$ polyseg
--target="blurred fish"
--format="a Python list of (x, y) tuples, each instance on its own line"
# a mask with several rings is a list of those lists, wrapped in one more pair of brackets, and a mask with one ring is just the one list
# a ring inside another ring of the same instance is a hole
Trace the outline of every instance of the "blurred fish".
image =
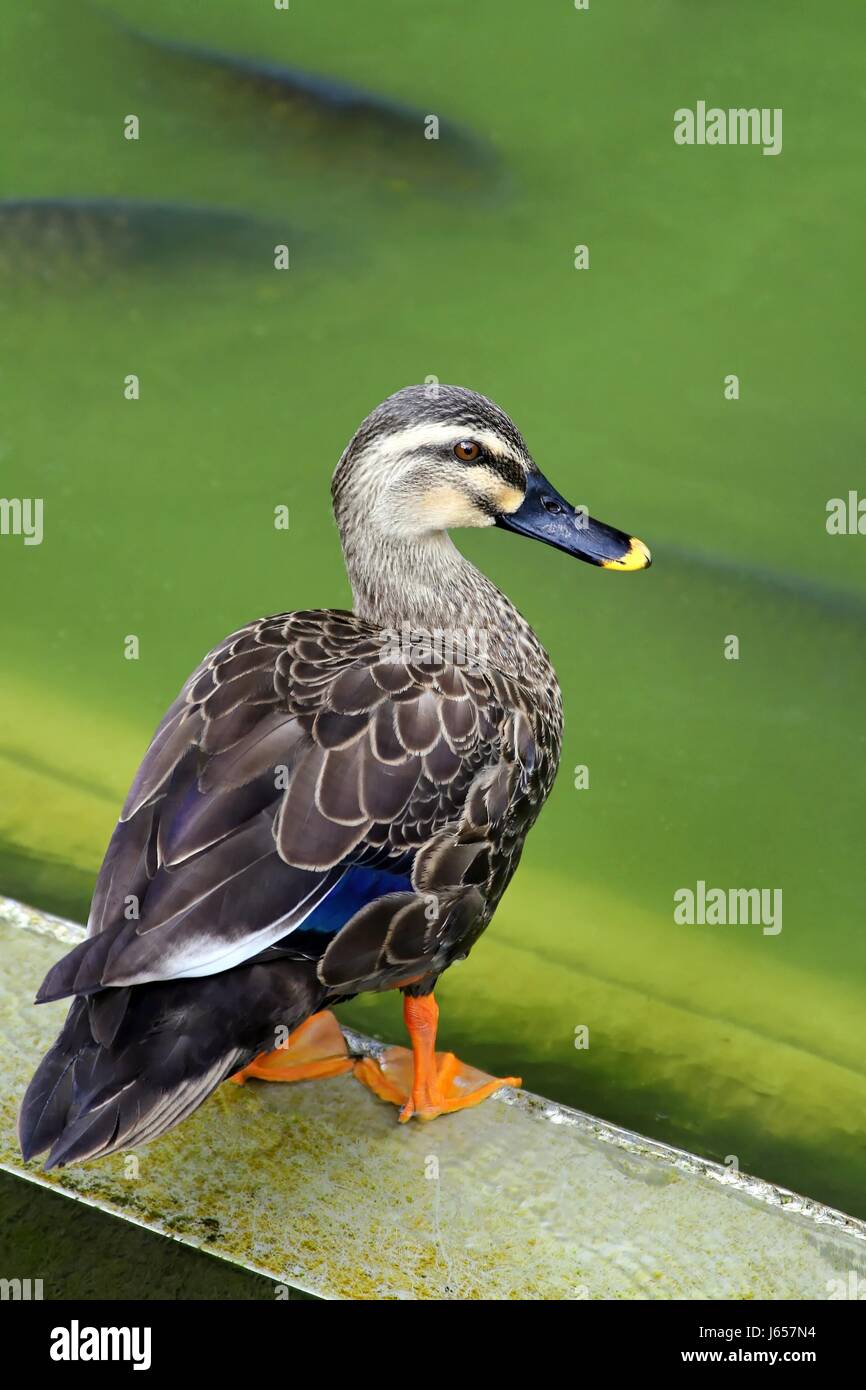
[(207, 258), (247, 254), (251, 248), (260, 248), (262, 256), (272, 255), (273, 233), (262, 223), (236, 211), (171, 203), (104, 198), (43, 198), (0, 200), (0, 276), (53, 278), (100, 273), (111, 267), (165, 263), (176, 258)]
[(457, 123), (441, 118), (435, 110), (427, 112), (386, 96), (379, 95), (333, 78), (308, 72), (265, 59), (252, 58), (153, 35), (122, 25), (126, 35), (182, 62), (192, 63), (251, 92), (258, 112), (264, 105), (273, 120), (290, 122), (294, 133), (312, 142), (321, 137), (327, 141), (329, 157), (342, 154), (355, 166), (360, 153), (372, 153), (392, 176), (425, 180), (445, 176), (450, 179), (490, 174), (496, 166), (493, 151), (487, 143)]

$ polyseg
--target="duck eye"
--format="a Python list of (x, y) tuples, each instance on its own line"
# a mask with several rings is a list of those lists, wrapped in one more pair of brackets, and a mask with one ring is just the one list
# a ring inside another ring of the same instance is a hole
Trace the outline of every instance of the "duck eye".
[(467, 440), (457, 443), (454, 447), (454, 454), (460, 460), (465, 462), (472, 461), (478, 458), (481, 452), (480, 447), (476, 442)]

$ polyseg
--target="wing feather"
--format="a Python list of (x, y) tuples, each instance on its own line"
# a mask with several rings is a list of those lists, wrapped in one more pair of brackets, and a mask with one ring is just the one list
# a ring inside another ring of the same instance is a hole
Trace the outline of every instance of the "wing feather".
[[(432, 655), (429, 661), (382, 660), (380, 634), (352, 614), (314, 611), (260, 620), (229, 636), (194, 670), (156, 732), (133, 784), (95, 887), (88, 939), (50, 972), (39, 998), (216, 972), (286, 945), (353, 864), (415, 866), (409, 893), (387, 893), (322, 933), (322, 979), (335, 987), (415, 963), (433, 969), (457, 929), (492, 912), (491, 884), (498, 883), (489, 837), (501, 830), (535, 756), (531, 711), (503, 705), (503, 694), (520, 695), (501, 673), (459, 669)], [(107, 1039), (117, 1030), (123, 1007), (93, 1011), (93, 1026)]]

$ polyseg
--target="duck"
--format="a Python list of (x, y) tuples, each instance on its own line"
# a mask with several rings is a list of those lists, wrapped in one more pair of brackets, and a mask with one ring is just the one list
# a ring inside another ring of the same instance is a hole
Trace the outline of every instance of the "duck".
[[(91, 1160), (152, 1141), (189, 1117), (224, 1081), (300, 1081), (349, 1073), (407, 1120), (429, 1120), (473, 1106), (519, 1077), (491, 1077), (438, 1048), (437, 981), (453, 963), (465, 959), (491, 921), (555, 779), (562, 744), (563, 702), (553, 665), (533, 629), (507, 596), (462, 554), (449, 535), (456, 528), (498, 527), (608, 571), (643, 571), (652, 561), (646, 545), (568, 502), (544, 476), (510, 417), (488, 398), (465, 387), (427, 384), (403, 388), (380, 403), (357, 428), (337, 464), (330, 490), (354, 607), (286, 612), (256, 620), (226, 637), (194, 669), (158, 726), (130, 788), (96, 881), (85, 937), (48, 971), (35, 1003), (72, 998), (65, 1024), (29, 1084), (19, 1113), (19, 1141), (25, 1160), (46, 1152), (46, 1169)], [(390, 1047), (379, 1056), (351, 1057), (333, 1009), (365, 991), (401, 990), (409, 1047)]]

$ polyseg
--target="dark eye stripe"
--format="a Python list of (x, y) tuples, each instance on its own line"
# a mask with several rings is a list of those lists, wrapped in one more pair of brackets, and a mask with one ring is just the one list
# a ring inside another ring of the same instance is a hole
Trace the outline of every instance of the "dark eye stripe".
[[(468, 439), (456, 443), (453, 447), (454, 455), (463, 462), (483, 465), (510, 485), (524, 490), (526, 475), (523, 467), (515, 458), (499, 456), (490, 452), (473, 440)], [(462, 456), (458, 450), (469, 444), (478, 450), (471, 458)]]
[(525, 490), (526, 476), (524, 468), (517, 460), (510, 458), (501, 458), (489, 454), (484, 456), (483, 461), (488, 468), (499, 476), (508, 484), (521, 490)]
[[(477, 458), (473, 460), (465, 460), (466, 466), (483, 466), (510, 485), (524, 491), (526, 482), (526, 469), (517, 459), (497, 456), (486, 451), (482, 448)], [(443, 444), (433, 451), (429, 446), (421, 446), (407, 451), (405, 458), (420, 461), (430, 458), (431, 452), (435, 452), (443, 461), (455, 461), (454, 446), (450, 444)]]

